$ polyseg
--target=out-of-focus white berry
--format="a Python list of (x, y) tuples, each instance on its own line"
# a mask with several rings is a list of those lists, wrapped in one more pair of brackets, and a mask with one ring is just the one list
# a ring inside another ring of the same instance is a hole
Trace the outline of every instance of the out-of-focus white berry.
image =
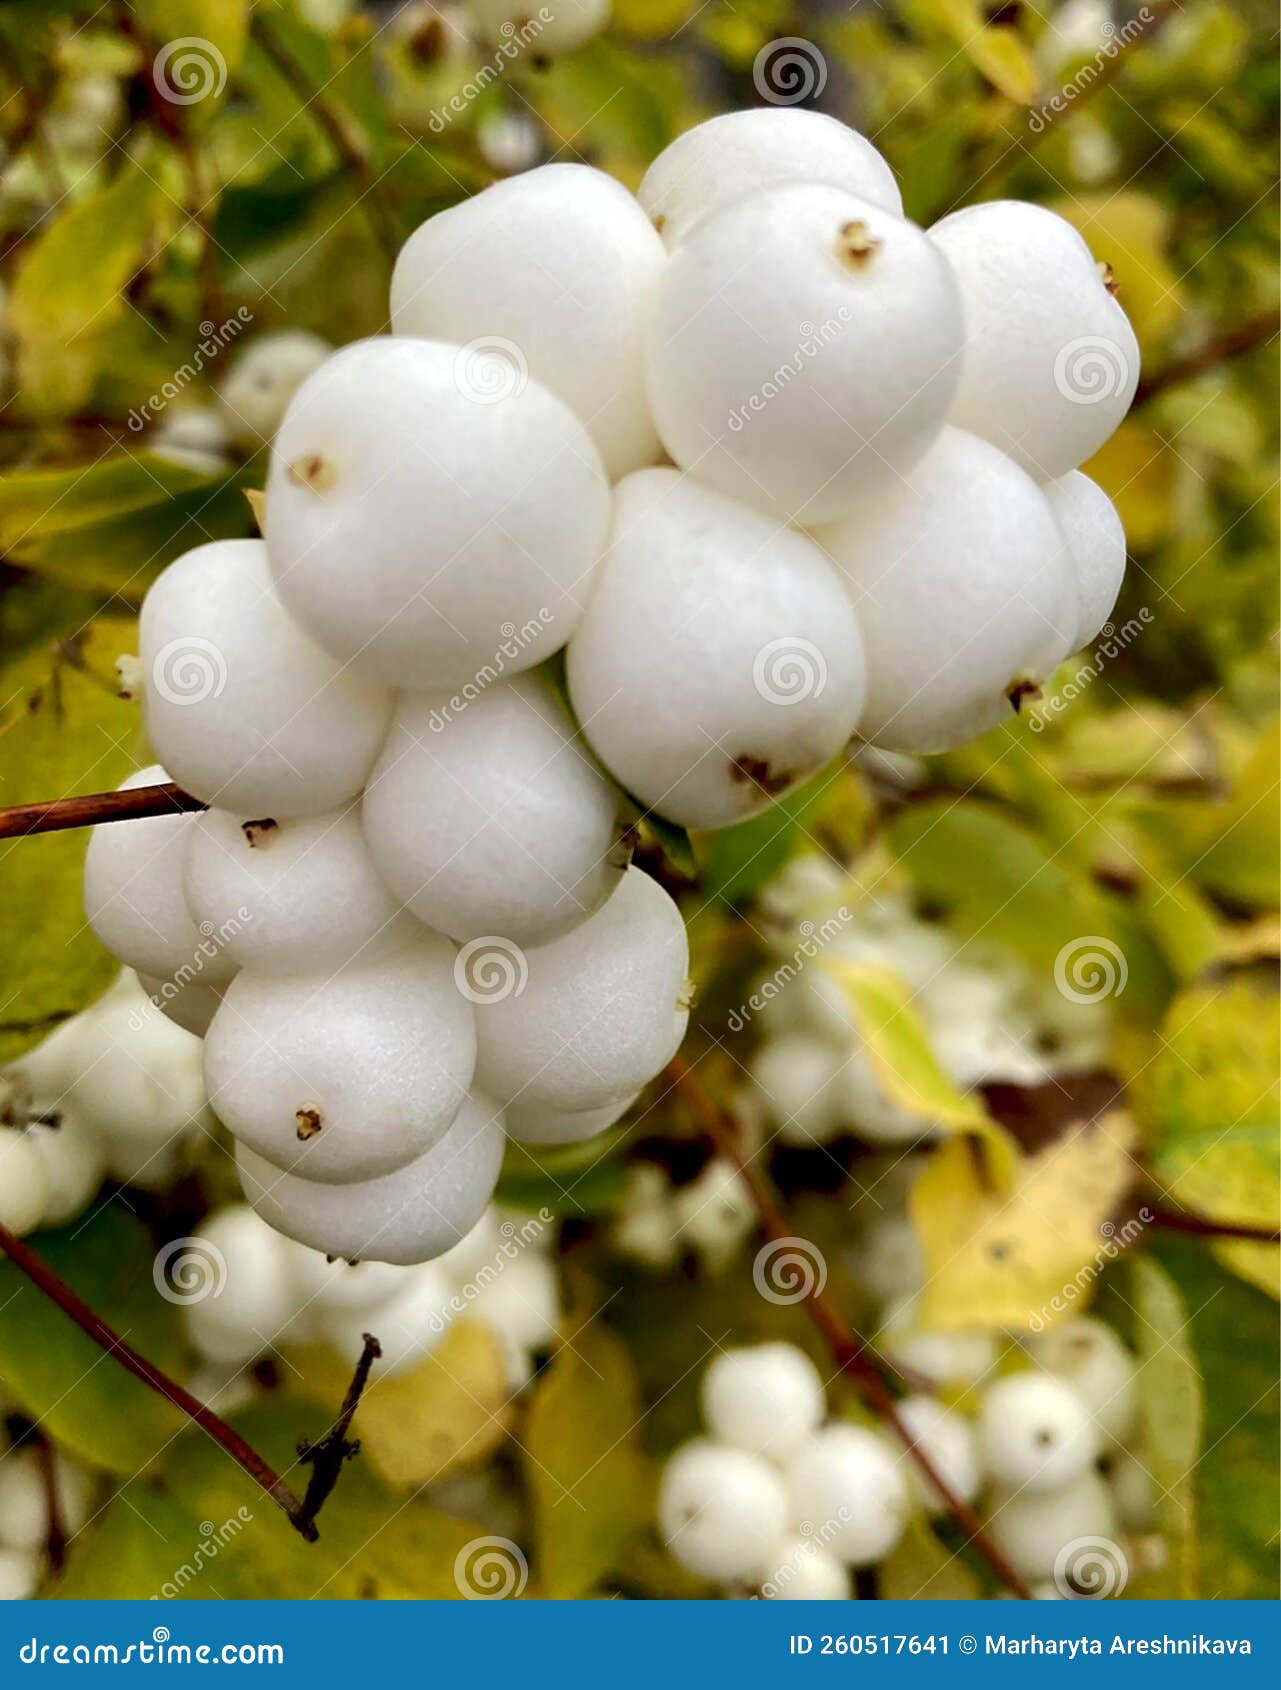
[[(906, 1215), (888, 1210), (868, 1219), (850, 1255), (851, 1270), (860, 1287), (875, 1301), (896, 1304), (913, 1297), (924, 1281), (925, 1259), (918, 1232)], [(903, 1325), (910, 1316), (905, 1306), (900, 1312), (898, 1324)]]
[[(899, 1416), (940, 1477), (953, 1493), (966, 1502), (972, 1501), (979, 1489), (981, 1476), (974, 1433), (970, 1422), (929, 1396), (912, 1396), (898, 1404)], [(946, 1512), (947, 1506), (909, 1453), (904, 1453), (903, 1464), (910, 1488), (919, 1504), (931, 1514)]]
[(868, 658), (868, 699), (859, 727), (864, 738), (899, 751), (939, 751), (963, 744), (1006, 719), (1025, 692), (1039, 685), (1067, 652), (1080, 617), (1075, 575), (1064, 538), (1039, 487), (1019, 466), (979, 436), (948, 427), (916, 464), (882, 483), (843, 523), (822, 529), (818, 538), (850, 584)]
[(535, 58), (560, 56), (580, 46), (607, 26), (611, 12), (611, 0), (546, 0), (534, 11), (526, 0), (466, 0), (475, 31), (483, 42), (493, 45), (517, 42), (527, 54)]
[(615, 1246), (621, 1254), (656, 1271), (672, 1266), (678, 1258), (680, 1225), (669, 1181), (664, 1170), (652, 1164), (635, 1161), (628, 1166), (624, 1194), (613, 1224), (612, 1237)]
[(1047, 1374), (1031, 1371), (998, 1379), (987, 1388), (979, 1412), (977, 1430), (983, 1470), (999, 1484), (1044, 1492), (1064, 1485), (1091, 1467), (1099, 1451), (1100, 1439), (1085, 1403), (1072, 1387)]
[(356, 342), (337, 354), (297, 392), (275, 442), (268, 481), (266, 532), (273, 576), (286, 607), (327, 651), (378, 682), (428, 689), (460, 688), (538, 664), (565, 643), (578, 621), (608, 529), (611, 498), (598, 451), (570, 408), (526, 372), (513, 350), (490, 339), (469, 348), (395, 335)]
[[(40, 1580), (40, 1556), (32, 1551), (0, 1546), (0, 1601), (8, 1600), (25, 1601), (35, 1596)], [(4, 371), (0, 365), (0, 376)], [(0, 349), (0, 359), (4, 355)]]
[(227, 431), (237, 445), (252, 453), (271, 441), (297, 388), (329, 358), (332, 348), (324, 339), (307, 331), (281, 330), (262, 335), (234, 353), (227, 376), (219, 388), (218, 398)]
[(522, 1350), (541, 1351), (550, 1348), (555, 1340), (561, 1315), (560, 1296), (556, 1270), (552, 1262), (538, 1252), (525, 1250), (511, 1260), (504, 1260), (469, 1305), (469, 1311), (482, 1320), (512, 1345)]
[(684, 1445), (672, 1455), (663, 1473), (658, 1502), (658, 1528), (670, 1553), (689, 1571), (722, 1584), (754, 1584), (770, 1574), (770, 1552), (782, 1540), (788, 1524), (788, 1498), (782, 1482), (772, 1467), (759, 1457), (701, 1438)]
[(1152, 1473), (1144, 1460), (1132, 1450), (1118, 1448), (1108, 1459), (1107, 1480), (1120, 1523), (1127, 1532), (1142, 1533), (1151, 1530), (1155, 1510), (1156, 1492)]
[(965, 333), (959, 381), (950, 421), (991, 441), (1040, 481), (1059, 477), (1089, 458), (1117, 428), (1133, 399), (1139, 373), (1139, 347), (1125, 313), (1110, 291), (1106, 274), (1075, 229), (1057, 214), (1035, 204), (1006, 200), (971, 206), (945, 217), (929, 234), (954, 271), (964, 305)]
[(41, 1225), (52, 1194), (49, 1173), (37, 1146), (26, 1133), (5, 1127), (0, 1129), (0, 1223), (18, 1236), (23, 1236)]
[(376, 1373), (391, 1375), (411, 1371), (437, 1348), (450, 1322), (450, 1288), (448, 1280), (432, 1263), (418, 1267), (402, 1289), (389, 1300), (368, 1309), (326, 1311), (321, 1320), (323, 1338), (350, 1365), (354, 1365), (361, 1355), (365, 1333), (377, 1337), (382, 1354), (375, 1364)]
[(989, 1502), (988, 1534), (1025, 1578), (1040, 1579), (1054, 1575), (1060, 1552), (1078, 1539), (1111, 1539), (1116, 1531), (1116, 1513), (1106, 1484), (1096, 1472), (1087, 1469), (1056, 1489), (997, 1491)]
[(195, 405), (164, 413), (158, 424), (146, 437), (146, 444), (156, 455), (168, 461), (210, 474), (218, 473), (227, 467), (230, 438), (224, 416), (212, 406)]
[(772, 1550), (767, 1558), (770, 1569), (762, 1584), (761, 1595), (765, 1600), (845, 1600), (851, 1596), (848, 1572), (839, 1560), (812, 1538), (799, 1534), (786, 1538)]
[(705, 1269), (716, 1272), (727, 1266), (757, 1225), (756, 1208), (750, 1191), (740, 1173), (726, 1157), (713, 1157), (696, 1180), (677, 1189), (673, 1198), (680, 1244), (696, 1253)]
[(104, 1155), (97, 1137), (72, 1107), (62, 1107), (56, 1113), (56, 1124), (44, 1125), (36, 1122), (27, 1128), (27, 1137), (41, 1156), (49, 1182), (49, 1195), (44, 1207), (41, 1224), (48, 1226), (62, 1225), (82, 1212), (101, 1185), (105, 1169)]
[(784, 1463), (818, 1427), (827, 1413), (822, 1379), (808, 1356), (792, 1344), (774, 1342), (720, 1352), (709, 1365), (702, 1380), (701, 1399), (704, 1419), (714, 1439)]
[(612, 544), (568, 655), (567, 674), (575, 708), (592, 748), (619, 782), (656, 811), (686, 826), (721, 827), (753, 814), (834, 756), (853, 733), (864, 698), (864, 661), (858, 623), (838, 576), (809, 539), (671, 469), (649, 469), (628, 478), (617, 490)]
[(494, 114), (481, 120), (476, 128), (476, 143), (482, 157), (492, 170), (504, 176), (510, 176), (530, 169), (538, 163), (543, 151), (543, 142), (537, 123), (523, 112), (509, 111)]
[(207, 802), (254, 819), (325, 813), (345, 803), (363, 786), (388, 724), (391, 696), (322, 651), (290, 618), (272, 586), (264, 543), (253, 540), (222, 540), (198, 547), (169, 564), (144, 599), (140, 622), (146, 727), (152, 743), (177, 784)]
[(781, 1142), (793, 1145), (821, 1145), (836, 1137), (844, 1124), (842, 1101), (833, 1084), (842, 1066), (842, 1055), (824, 1040), (802, 1033), (781, 1035), (765, 1042), (756, 1053), (750, 1069), (751, 1079), (766, 1100), (769, 1119), (776, 1125)]
[[(48, 1482), (40, 1453), (31, 1446), (7, 1450), (0, 1457), (0, 1540), (7, 1548), (34, 1551), (42, 1549), (49, 1539), (50, 1520)], [(86, 1470), (56, 1450), (52, 1453), (54, 1486), (60, 1524), (68, 1538), (82, 1530), (89, 1513), (92, 1485)]]
[(917, 226), (837, 187), (806, 185), (767, 189), (728, 204), (701, 221), (674, 251), (658, 290), (648, 341), (649, 391), (655, 422), (672, 460), (699, 479), (786, 522), (823, 523), (857, 515), (861, 499), (909, 469), (938, 435), (955, 395), (963, 336), (959, 293), (946, 261)]
[(920, 1326), (915, 1297), (907, 1297), (892, 1304), (885, 1312), (879, 1347), (887, 1357), (936, 1386), (969, 1386), (983, 1379), (997, 1363), (999, 1348), (995, 1334), (979, 1329), (940, 1329)]
[(844, 190), (890, 214), (902, 215), (902, 200), (892, 173), (878, 150), (862, 135), (830, 116), (801, 108), (764, 107), (721, 114), (686, 131), (659, 154), (650, 165), (637, 191), (640, 204), (654, 221), (668, 247), (673, 249), (703, 217), (736, 199), (764, 188), (822, 183)]
[(288, 1270), (287, 1244), (244, 1203), (223, 1208), (207, 1218), (193, 1240), (167, 1263), (167, 1273), (181, 1294), (188, 1333), (199, 1354), (213, 1362), (237, 1366), (277, 1347), (298, 1310), (299, 1296)]
[(1134, 1357), (1111, 1327), (1095, 1317), (1085, 1317), (1065, 1323), (1031, 1339), (1027, 1346), (1034, 1364), (1070, 1385), (1083, 1402), (1103, 1438), (1110, 1444), (1123, 1444), (1134, 1429), (1138, 1408), (1137, 1371)]
[(631, 194), (606, 173), (578, 163), (551, 163), (498, 184), (430, 218), (405, 242), (391, 282), (393, 332), (457, 345), (510, 345), (533, 377), (570, 406), (596, 444), (611, 482), (662, 456), (645, 392), (644, 333), (652, 296), (666, 262), (662, 242)]
[(899, 1540), (909, 1511), (910, 1497), (907, 1483), (896, 1457), (879, 1436), (859, 1426), (835, 1424), (822, 1428), (801, 1446), (787, 1466), (786, 1478), (791, 1500), (792, 1524), (813, 1533), (829, 1551), (850, 1566), (869, 1565), (884, 1558)]

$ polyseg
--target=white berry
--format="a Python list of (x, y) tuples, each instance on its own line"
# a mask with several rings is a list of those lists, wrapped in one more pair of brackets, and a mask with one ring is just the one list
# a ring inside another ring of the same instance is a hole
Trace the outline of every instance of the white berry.
[[(1053, 1490), (1022, 1489), (996, 1491), (989, 1502), (988, 1530), (993, 1540), (1025, 1578), (1040, 1579), (1060, 1574), (1060, 1555), (1080, 1539), (1094, 1540), (1092, 1554), (1110, 1555), (1109, 1543), (1117, 1530), (1115, 1509), (1106, 1484), (1096, 1472), (1087, 1469)], [(1121, 1568), (1119, 1545), (1112, 1544), (1115, 1566)]]
[[(964, 1502), (971, 1502), (978, 1492), (981, 1476), (974, 1432), (970, 1422), (930, 1396), (912, 1396), (898, 1404), (899, 1416), (944, 1483)], [(933, 1514), (946, 1512), (948, 1506), (909, 1452), (904, 1456), (903, 1463), (913, 1494), (920, 1505)]]
[(1037, 1372), (1025, 1372), (1001, 1378), (987, 1388), (980, 1408), (977, 1431), (984, 1472), (1001, 1484), (1033, 1491), (1050, 1490), (1073, 1479), (1090, 1468), (1099, 1452), (1099, 1438), (1085, 1403), (1071, 1387), (1056, 1378)]
[(280, 330), (260, 336), (234, 354), (226, 379), (219, 385), (218, 396), (224, 425), (237, 445), (252, 453), (269, 442), (275, 433), (297, 388), (326, 360), (332, 350), (328, 343), (317, 335), (301, 330)]
[(757, 1456), (698, 1438), (676, 1450), (663, 1472), (658, 1501), (658, 1527), (671, 1554), (689, 1571), (722, 1584), (755, 1584), (770, 1573), (770, 1552), (783, 1537), (788, 1521), (788, 1499), (783, 1484), (771, 1466)]
[(51, 1196), (50, 1178), (43, 1159), (33, 1141), (24, 1133), (5, 1127), (0, 1129), (0, 1223), (19, 1237), (40, 1227)]
[(1076, 651), (1092, 643), (1107, 622), (1119, 596), (1126, 565), (1126, 536), (1117, 510), (1105, 492), (1093, 480), (1075, 470), (1043, 485), (1052, 512), (1066, 540), (1078, 588), (1079, 620), (1068, 649)]
[(791, 1344), (776, 1342), (720, 1352), (707, 1367), (702, 1384), (702, 1409), (707, 1426), (716, 1440), (784, 1463), (818, 1427), (827, 1413), (823, 1383), (815, 1366), (803, 1352)]
[(771, 1551), (767, 1558), (770, 1570), (762, 1585), (761, 1594), (765, 1600), (844, 1600), (850, 1598), (849, 1573), (840, 1561), (813, 1538), (798, 1534), (784, 1540)]
[(880, 1437), (862, 1427), (836, 1423), (822, 1429), (802, 1445), (788, 1465), (786, 1476), (791, 1498), (793, 1525), (813, 1532), (833, 1554), (850, 1566), (865, 1566), (883, 1559), (898, 1541), (908, 1514), (910, 1498), (905, 1476), (895, 1456)]
[(552, 57), (571, 52), (607, 26), (611, 10), (611, 0), (546, 0), (535, 9), (525, 0), (465, 0), (476, 34), (487, 43), (500, 44), (515, 40), (529, 55)]
[(1137, 1367), (1133, 1356), (1110, 1326), (1095, 1317), (1084, 1317), (1059, 1325), (1029, 1341), (1028, 1350), (1035, 1364), (1070, 1385), (1084, 1403), (1104, 1439), (1110, 1444), (1121, 1444), (1132, 1434), (1138, 1415)]

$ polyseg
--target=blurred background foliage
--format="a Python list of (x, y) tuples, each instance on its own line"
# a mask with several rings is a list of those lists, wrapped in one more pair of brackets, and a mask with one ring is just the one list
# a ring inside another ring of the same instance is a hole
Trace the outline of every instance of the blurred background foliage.
[[(255, 441), (213, 460), (160, 448), (154, 421), (217, 388), (234, 343), (288, 326), (339, 344), (384, 329), (391, 260), (417, 223), (519, 163), (575, 157), (635, 185), (655, 152), (701, 116), (759, 100), (752, 67), (768, 41), (798, 36), (820, 47), (827, 75), (815, 103), (872, 136), (901, 178), (908, 214), (927, 223), (963, 203), (1010, 194), (1042, 201), (1067, 216), (1114, 271), (1145, 356), (1134, 412), (1091, 466), (1124, 515), (1132, 563), (1105, 654), (1066, 665), (1036, 712), (960, 752), (910, 765), (858, 757), (746, 826), (650, 860), (685, 899), (701, 995), (691, 1039), (708, 1091), (727, 1099), (750, 1044), (725, 1034), (725, 1016), (761, 955), (758, 897), (795, 851), (820, 849), (849, 866), (852, 886), (895, 885), (959, 936), (998, 941), (1043, 975), (1065, 943), (1097, 934), (1122, 950), (1130, 978), (1114, 1009), (1108, 1079), (1145, 1175), (1165, 1196), (1219, 1222), (1277, 1225), (1277, 64), (1274, 9), (1259, 0), (1150, 0), (1134, 38), (1101, 53), (1111, 11), (1099, 2), (616, 0), (611, 29), (556, 64), (518, 58), (491, 78), (446, 9), (308, 0), (6, 0), (0, 17), (0, 803), (110, 789), (145, 757), (135, 704), (118, 697), (113, 669), (147, 585), (170, 559), (200, 541), (256, 531), (246, 494), (265, 473)], [(709, 1160), (701, 1126), (682, 1101), (664, 1094), (610, 1141), (511, 1161), (502, 1195), (565, 1216), (562, 1256), (571, 1320), (610, 1303), (516, 1405), (505, 1404), (483, 1341), (451, 1359), (472, 1389), (451, 1394), (437, 1361), (366, 1429), (368, 1459), (349, 1475), (316, 1552), (262, 1518), (219, 1569), (221, 1594), (454, 1595), (449, 1569), (472, 1510), (513, 1511), (545, 1595), (693, 1593), (647, 1533), (653, 1456), (694, 1428), (694, 1366), (711, 1332), (812, 1342), (799, 1311), (761, 1301), (747, 1265), (644, 1273), (610, 1255), (606, 1224), (638, 1152), (688, 1184)], [(1276, 1595), (1276, 1250), (1261, 1245), (1166, 1237), (1105, 1271), (1096, 1306), (1161, 1363), (1146, 1371), (1156, 1396), (1188, 1405), (1166, 1433), (1168, 1561), (1149, 1593)], [(58, 1587), (64, 1595), (145, 1594), (160, 1578), (146, 1521), (162, 1519), (167, 1541), (233, 1512), (242, 1487), (198, 1439), (157, 1436), (168, 1410), (111, 1368), (87, 1369), (83, 1341), (54, 1310), (10, 1316), (0, 1266), (0, 1372), (59, 1439), (123, 1485)], [(0, 920), (0, 1060), (100, 992), (114, 970), (80, 919), (81, 838), (68, 834), (7, 849)], [(1129, 1174), (1074, 1165), (1084, 1153), (1041, 1098), (945, 1097), (911, 1013), (866, 979), (849, 982), (886, 1070), (909, 1075), (958, 1133), (992, 1135), (1011, 1190), (1049, 1145), (1070, 1162), (1051, 1173), (1090, 1236), (1119, 1202)], [(181, 1350), (176, 1311), (148, 1296), (155, 1231), (173, 1233), (232, 1189), (223, 1163), (210, 1157), (173, 1196), (133, 1217), (115, 1208), (44, 1243), (74, 1284), (159, 1360)], [(772, 1168), (801, 1231), (841, 1261), (849, 1193), (801, 1154), (781, 1152)], [(883, 1575), (886, 1592), (972, 1590), (976, 1571), (921, 1528)], [(251, 1409), (255, 1437), (281, 1447), (341, 1388), (315, 1357), (292, 1387)], [(156, 84), (157, 53), (177, 37), (211, 43), (224, 73), (199, 101), (173, 102)], [(1001, 1326), (1007, 1289), (990, 1274), (965, 1279), (960, 1265), (939, 1275), (940, 1318)], [(959, 1193), (974, 1232), (982, 1200), (942, 1143), (935, 1178), (950, 1227)], [(557, 1474), (582, 1471), (587, 1445), (599, 1452), (582, 1510), (555, 1507)], [(857, 1319), (860, 1288), (837, 1269), (833, 1287)], [(401, 1492), (428, 1476), (436, 1488), (398, 1512)], [(1071, 1263), (1036, 1260), (1051, 1289)]]

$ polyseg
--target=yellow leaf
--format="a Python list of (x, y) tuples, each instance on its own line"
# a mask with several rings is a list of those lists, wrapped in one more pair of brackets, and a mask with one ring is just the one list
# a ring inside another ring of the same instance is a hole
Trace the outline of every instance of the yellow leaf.
[(924, 1248), (928, 1269), (922, 1299), (922, 1323), (946, 1328), (975, 1327), (1039, 1331), (1080, 1309), (1100, 1268), (1117, 1254), (1120, 1245), (1105, 1228), (1135, 1178), (1130, 1152), (1137, 1136), (1128, 1115), (1118, 1112), (1070, 1130), (1037, 1155), (1020, 1158), (1008, 1193), (995, 1192), (985, 1181), (972, 1142), (953, 1138), (936, 1149), (912, 1190), (910, 1211)]
[(1019, 105), (1030, 105), (1040, 85), (1039, 71), (1026, 46), (1013, 29), (996, 26), (988, 26), (969, 36), (963, 44), (967, 56), (989, 83), (1008, 99)]
[(1131, 189), (1108, 194), (1065, 197), (1053, 203), (1053, 209), (1078, 230), (1097, 260), (1110, 264), (1118, 291), (1118, 297), (1144, 350), (1161, 345), (1183, 313), (1184, 293), (1179, 274), (1166, 257), (1172, 220), (1168, 209), (1149, 196)]
[[(468, 1320), (452, 1327), (437, 1350), (409, 1373), (380, 1378), (376, 1369), (359, 1407), (359, 1431), (362, 1449), (382, 1478), (398, 1489), (414, 1489), (440, 1478), (458, 1466), (480, 1462), (505, 1438), (513, 1412), (502, 1352), (497, 1336), (481, 1322)], [(303, 1372), (303, 1388), (327, 1401), (341, 1400), (351, 1370), (330, 1351), (306, 1351), (297, 1361)]]
[(917, 1513), (911, 1517), (897, 1546), (880, 1566), (879, 1593), (884, 1600), (967, 1600), (980, 1596), (978, 1580), (965, 1562), (942, 1544), (924, 1517)]
[(1128, 419), (1099, 451), (1082, 466), (1084, 472), (1103, 487), (1117, 506), (1132, 550), (1148, 550), (1171, 534), (1177, 459), (1168, 446), (1138, 421)]

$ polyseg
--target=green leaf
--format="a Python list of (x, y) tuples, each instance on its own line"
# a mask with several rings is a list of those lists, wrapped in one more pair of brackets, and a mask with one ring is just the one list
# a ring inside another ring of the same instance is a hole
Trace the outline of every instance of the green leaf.
[[(77, 1327), (68, 1316), (6, 1260), (0, 1258), (0, 1373), (7, 1395), (63, 1445), (91, 1464), (129, 1475), (151, 1467), (186, 1421), (178, 1410), (123, 1369)], [(103, 1206), (90, 1220), (36, 1235), (31, 1245), (53, 1270), (136, 1349), (170, 1374), (181, 1366), (186, 1352), (177, 1308), (159, 1296), (153, 1280), (154, 1244), (142, 1224), (115, 1205)]]
[(870, 807), (864, 788), (847, 765), (841, 761), (789, 792), (762, 813), (743, 822), (698, 837), (699, 889), (733, 903), (749, 898), (773, 879), (819, 817), (839, 805), (842, 825), (847, 828), (860, 818), (866, 821)]
[(879, 1566), (879, 1596), (889, 1600), (969, 1600), (981, 1595), (979, 1582), (963, 1558), (946, 1549), (922, 1514), (914, 1514), (910, 1518), (896, 1547)]
[(579, 1217), (609, 1212), (622, 1198), (625, 1172), (621, 1158), (616, 1154), (628, 1135), (621, 1127), (573, 1145), (532, 1147), (509, 1139), (494, 1200), (530, 1212), (546, 1210), (554, 1215)]
[(249, 0), (132, 0), (131, 8), (139, 29), (154, 52), (153, 75), (159, 87), (174, 91), (186, 122), (205, 122), (227, 92), (231, 79), (243, 62), (248, 30)]
[(645, 1475), (638, 1445), (641, 1411), (636, 1379), (624, 1345), (596, 1319), (565, 1343), (535, 1388), (523, 1434), (527, 1482), (532, 1496), (537, 1577), (543, 1597), (573, 1599), (589, 1595), (626, 1562), (627, 1545), (647, 1520)]
[(1133, 1264), (1134, 1334), (1139, 1362), (1137, 1378), (1142, 1431), (1140, 1456), (1152, 1478), (1156, 1501), (1156, 1524), (1163, 1537), (1170, 1562), (1150, 1594), (1191, 1600), (1198, 1595), (1195, 1468), (1201, 1452), (1204, 1400), (1201, 1376), (1190, 1347), (1186, 1313), (1176, 1284), (1153, 1259), (1139, 1256)]
[(690, 836), (687, 830), (652, 811), (645, 811), (638, 820), (642, 833), (649, 835), (660, 848), (665, 858), (678, 873), (692, 879), (697, 875), (697, 866)]
[[(116, 655), (136, 650), (136, 626), (130, 621), (103, 618), (90, 624), (82, 636), (51, 652), (37, 651), (3, 673), (0, 697), (0, 805), (36, 802), (114, 788), (141, 762), (142, 732), (138, 708), (116, 696), (113, 666)], [(16, 1057), (36, 1036), (2, 1029), (9, 1023), (40, 1023), (51, 1016), (81, 1009), (105, 988), (118, 967), (85, 925), (81, 892), (85, 836), (82, 829), (0, 842), (6, 902), (24, 916), (11, 924), (0, 952), (0, 1062)]]

